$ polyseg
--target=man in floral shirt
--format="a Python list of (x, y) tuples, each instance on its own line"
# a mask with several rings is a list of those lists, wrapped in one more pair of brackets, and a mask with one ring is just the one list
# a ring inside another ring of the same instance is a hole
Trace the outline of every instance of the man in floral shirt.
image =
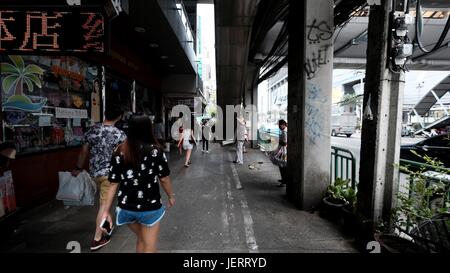
[(90, 153), (90, 165), (89, 163), (90, 174), (97, 184), (100, 194), (100, 205), (96, 220), (96, 229), (94, 238), (92, 242), (91, 249), (92, 251), (97, 250), (109, 243), (110, 239), (110, 235), (104, 235), (100, 227), (104, 210), (107, 193), (111, 184), (108, 180), (111, 156), (118, 145), (126, 139), (125, 133), (121, 130), (115, 127), (116, 122), (122, 118), (122, 113), (117, 106), (111, 106), (108, 110), (108, 107), (105, 112), (105, 122), (96, 124), (87, 131), (84, 136), (84, 143), (78, 159), (78, 164), (72, 174), (76, 176), (80, 173), (87, 157)]

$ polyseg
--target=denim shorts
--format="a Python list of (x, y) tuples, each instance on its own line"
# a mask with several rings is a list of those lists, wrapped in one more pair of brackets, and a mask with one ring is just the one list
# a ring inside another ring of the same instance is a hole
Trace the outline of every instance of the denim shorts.
[(154, 225), (161, 220), (165, 213), (165, 207), (161, 205), (161, 208), (157, 210), (147, 211), (133, 211), (121, 209), (120, 207), (116, 207), (116, 224), (117, 226), (134, 223), (138, 223), (148, 227), (150, 227)]

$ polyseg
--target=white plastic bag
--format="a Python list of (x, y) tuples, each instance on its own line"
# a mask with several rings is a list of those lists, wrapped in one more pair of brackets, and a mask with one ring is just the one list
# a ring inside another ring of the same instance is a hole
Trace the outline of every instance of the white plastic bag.
[(272, 163), (280, 167), (286, 167), (287, 165), (287, 150), (286, 146), (279, 146), (277, 149), (268, 153), (270, 159)]
[(83, 198), (85, 184), (81, 182), (83, 177), (82, 173), (75, 177), (69, 172), (59, 172), (59, 188), (56, 197), (57, 200), (68, 201), (79, 201)]
[[(89, 175), (86, 171), (82, 171), (77, 177), (73, 177), (70, 172), (60, 172), (60, 186), (61, 194), (59, 190), (56, 199), (64, 201), (64, 205), (69, 206), (90, 206), (94, 205), (95, 196), (96, 192), (96, 185)], [(70, 175), (70, 177), (67, 176)]]

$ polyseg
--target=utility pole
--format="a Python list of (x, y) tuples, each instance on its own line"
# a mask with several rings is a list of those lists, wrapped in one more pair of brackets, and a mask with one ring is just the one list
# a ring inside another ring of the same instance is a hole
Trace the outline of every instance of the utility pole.
[[(389, 222), (391, 210), (395, 205), (395, 195), (398, 191), (398, 185), (399, 175), (398, 168), (401, 136), (401, 107), (403, 99), (404, 79), (404, 72), (389, 69), (394, 59), (390, 59), (392, 51), (390, 45), (391, 32), (390, 20), (392, 1), (386, 0), (381, 0), (379, 5), (372, 5), (370, 9), (368, 33), (367, 61), (365, 77), (364, 96), (363, 104), (364, 110), (362, 132), (361, 137), (360, 168), (357, 201), (358, 199), (357, 212), (360, 229), (357, 240), (364, 249), (367, 242), (373, 240), (374, 231), (380, 221)], [(395, 55), (395, 62), (399, 61)]]

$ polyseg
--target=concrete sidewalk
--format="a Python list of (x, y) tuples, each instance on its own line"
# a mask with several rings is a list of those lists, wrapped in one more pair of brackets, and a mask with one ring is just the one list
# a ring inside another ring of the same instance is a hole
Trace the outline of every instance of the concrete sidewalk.
[[(344, 236), (336, 225), (318, 216), (318, 214), (298, 210), (285, 199), (285, 188), (277, 187), (280, 177), (278, 168), (272, 164), (264, 154), (257, 150), (247, 149), (248, 153), (244, 154), (244, 165), (236, 165), (232, 162), (234, 155), (234, 147), (221, 147), (217, 144), (210, 144), (210, 154), (201, 153), (201, 146), (193, 150), (192, 165), (188, 168), (183, 167), (184, 159), (174, 151), (168, 156), (172, 179), (177, 197), (177, 204), (167, 211), (161, 223), (159, 246), (160, 252), (292, 252), (356, 252), (351, 239)], [(96, 207), (63, 207), (62, 202), (54, 201), (21, 215), (21, 224), (15, 233), (0, 242), (0, 252), (71, 252), (65, 248), (70, 241), (80, 242), (82, 252), (88, 252), (94, 229), (96, 211)], [(110, 253), (135, 252), (135, 235), (126, 227), (116, 227), (111, 243), (97, 252)]]

